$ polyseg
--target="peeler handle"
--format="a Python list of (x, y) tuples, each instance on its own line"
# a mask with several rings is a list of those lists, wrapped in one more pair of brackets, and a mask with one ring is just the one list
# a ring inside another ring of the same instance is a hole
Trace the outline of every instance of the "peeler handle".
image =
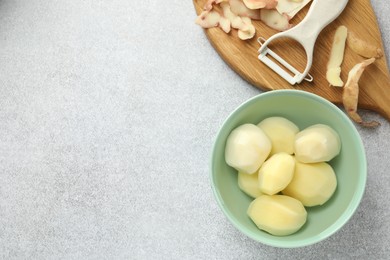
[(289, 30), (285, 32), (287, 37), (291, 37), (300, 42), (305, 47), (310, 46), (314, 46), (315, 41), (319, 34), (324, 28), (338, 17), (342, 12), (346, 6), (349, 0), (313, 0), (312, 4), (307, 14), (303, 20), (296, 26)]
[(285, 36), (293, 38), (299, 42), (304, 47), (307, 57), (307, 64), (302, 76), (306, 76), (309, 72), (312, 65), (313, 59), (313, 55), (315, 43), (319, 34), (326, 26), (332, 22), (342, 13), (346, 6), (349, 0), (314, 0), (307, 14), (300, 24), (285, 32), (289, 35)]
[(288, 30), (274, 35), (264, 42), (259, 50), (259, 59), (263, 59), (267, 51), (267, 47), (270, 42), (278, 38), (285, 37), (292, 38), (301, 44), (305, 50), (307, 57), (307, 64), (304, 72), (296, 74), (295, 79), (290, 80), (290, 84), (300, 83), (308, 74), (312, 64), (314, 47), (316, 40), (320, 32), (340, 15), (345, 8), (349, 0), (313, 0), (310, 8), (306, 16), (299, 24)]

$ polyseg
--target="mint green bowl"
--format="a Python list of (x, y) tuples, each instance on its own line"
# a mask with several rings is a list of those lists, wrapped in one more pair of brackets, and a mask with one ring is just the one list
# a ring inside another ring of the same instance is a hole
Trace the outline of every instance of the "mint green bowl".
[[(212, 153), (211, 166), (211, 180), (214, 193), (219, 205), (226, 216), (236, 228), (249, 237), (264, 244), (276, 247), (291, 248), (306, 246), (319, 242), (330, 236), (340, 229), (351, 217), (357, 208), (363, 196), (366, 182), (367, 166), (364, 148), (358, 132), (352, 122), (339, 108), (328, 101), (316, 95), (307, 92), (295, 90), (276, 90), (261, 94), (249, 100), (237, 108), (225, 121), (216, 138)], [(272, 116), (280, 116), (285, 117), (295, 123), (301, 129), (317, 123), (327, 124), (336, 130), (340, 136), (342, 143), (341, 153), (334, 159), (330, 163), (336, 173), (338, 184), (336, 191), (330, 200), (321, 206), (307, 208), (308, 215), (307, 222), (299, 231), (291, 235), (282, 237), (275, 236), (258, 229), (246, 213), (248, 207), (252, 199), (242, 192), (237, 186), (237, 172), (225, 163), (224, 154), (226, 140), (231, 131), (238, 126), (245, 123), (252, 123), (256, 124), (265, 118)]]

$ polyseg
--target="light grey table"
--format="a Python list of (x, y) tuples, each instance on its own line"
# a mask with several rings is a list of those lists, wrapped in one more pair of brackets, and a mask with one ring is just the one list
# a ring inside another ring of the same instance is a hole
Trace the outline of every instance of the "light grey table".
[[(329, 259), (389, 259), (390, 232), (389, 195), (390, 173), (390, 123), (374, 113), (363, 110), (363, 116), (381, 121), (382, 125), (377, 130), (358, 129), (365, 145), (368, 162), (368, 176), (366, 192), (360, 207), (347, 225), (334, 235), (321, 243), (301, 249), (278, 249), (260, 244), (244, 236), (229, 223), (215, 202), (209, 182), (209, 160), (214, 137), (225, 118), (239, 104), (261, 92), (243, 80), (225, 64), (208, 42), (202, 29), (194, 24), (195, 14), (192, 1), (72, 0), (65, 1), (37, 0), (0, 0), (0, 259), (315, 259), (319, 256)], [(382, 30), (388, 60), (390, 56), (390, 6), (388, 1), (372, 0)]]

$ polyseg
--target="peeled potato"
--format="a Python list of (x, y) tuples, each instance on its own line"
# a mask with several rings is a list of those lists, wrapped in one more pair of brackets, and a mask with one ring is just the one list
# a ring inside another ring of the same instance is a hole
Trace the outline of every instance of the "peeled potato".
[(341, 144), (339, 136), (332, 128), (326, 125), (322, 124), (317, 124), (303, 130), (296, 135), (294, 144), (295, 156), (298, 161), (305, 163), (310, 163), (325, 162), (329, 161), (339, 154), (341, 148)]
[(290, 154), (294, 154), (294, 145), (295, 135), (299, 132), (299, 128), (292, 122), (285, 118), (281, 117), (269, 117), (260, 122), (258, 125), (265, 133), (270, 139), (272, 144), (271, 155), (276, 153), (283, 152)]
[(294, 176), (289, 184), (282, 192), (282, 194), (295, 198), (302, 202), (303, 205), (308, 207), (313, 206), (321, 205), (328, 201), (333, 194), (336, 189), (337, 185), (337, 181), (336, 176), (331, 166), (324, 162), (320, 163), (308, 164), (296, 162)]
[(269, 195), (273, 195), (279, 192), (285, 188), (289, 184), (293, 177), (295, 165), (295, 161), (294, 157), (286, 153), (277, 153), (272, 156), (267, 160), (263, 164), (259, 169), (258, 178), (258, 186), (261, 192)]
[(293, 198), (282, 195), (262, 195), (251, 203), (248, 209), (247, 214), (257, 226), (259, 228), (273, 235), (280, 236), (289, 235), (296, 232), (306, 223), (307, 213), (301, 202)]
[(242, 172), (238, 172), (238, 185), (241, 190), (249, 196), (253, 198), (256, 198), (263, 194), (262, 193), (259, 188), (258, 185), (258, 173), (252, 174), (247, 174)]
[(251, 174), (255, 173), (267, 158), (271, 150), (271, 143), (267, 136), (260, 128), (255, 125), (251, 124), (245, 124), (238, 127), (232, 131), (227, 139), (225, 151), (225, 159), (227, 164), (235, 169), (244, 173)]

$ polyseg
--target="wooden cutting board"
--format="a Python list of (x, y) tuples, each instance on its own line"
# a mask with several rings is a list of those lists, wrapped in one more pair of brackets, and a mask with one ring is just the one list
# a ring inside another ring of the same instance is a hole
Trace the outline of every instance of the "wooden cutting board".
[[(358, 37), (370, 42), (384, 49), (381, 36), (373, 9), (369, 0), (350, 0), (342, 14), (321, 32), (316, 42), (312, 67), (310, 73), (314, 78), (313, 82), (304, 81), (298, 85), (292, 86), (261, 62), (257, 58), (260, 45), (257, 41), (258, 37), (268, 38), (278, 32), (264, 25), (261, 21), (252, 21), (256, 28), (256, 36), (251, 40), (243, 41), (238, 38), (237, 31), (233, 29), (229, 34), (224, 33), (219, 27), (204, 30), (212, 45), (228, 65), (242, 77), (255, 86), (263, 90), (288, 89), (299, 89), (317, 94), (338, 105), (342, 104), (342, 88), (330, 87), (325, 77), (327, 64), (335, 30), (341, 25), (345, 25), (349, 30), (354, 32)], [(377, 112), (390, 121), (390, 82), (389, 71), (385, 55), (366, 69), (359, 82), (360, 89), (359, 100), (359, 107)], [(269, 47), (300, 71), (304, 70), (306, 63), (306, 56), (303, 49), (297, 42), (285, 39), (277, 41)], [(355, 53), (347, 45), (342, 66), (341, 78), (346, 82), (349, 70), (364, 59)], [(309, 4), (291, 20), (292, 24), (297, 25), (306, 14), (310, 6)], [(197, 14), (201, 13), (206, 0), (193, 0)]]

